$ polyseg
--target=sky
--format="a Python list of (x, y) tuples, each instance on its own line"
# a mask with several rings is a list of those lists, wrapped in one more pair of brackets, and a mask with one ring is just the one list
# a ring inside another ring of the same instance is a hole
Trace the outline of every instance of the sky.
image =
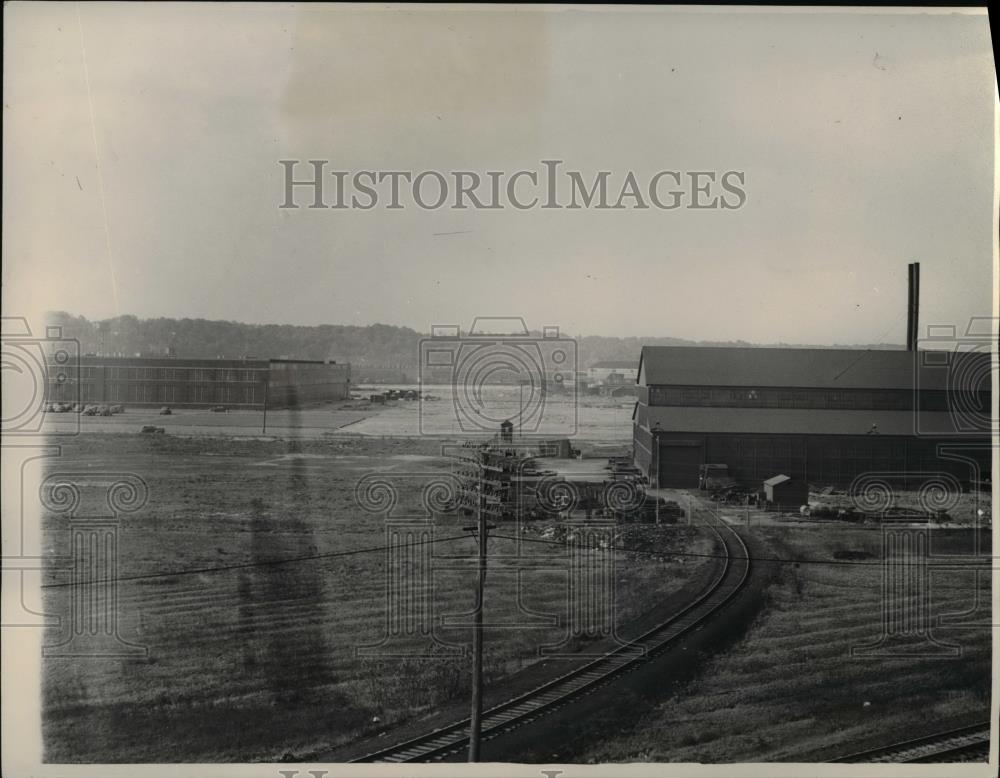
[[(970, 316), (990, 316), (993, 304), (995, 80), (987, 17), (981, 14), (684, 12), (660, 9), (356, 8), (283, 5), (17, 4), (5, 6), (3, 291), (5, 316), (30, 303), (86, 316), (195, 317), (265, 323), (396, 324), (427, 332), (435, 324), (469, 325), (476, 316), (522, 316), (530, 327), (557, 326), (567, 333), (823, 344), (905, 341), (907, 263), (921, 262), (921, 322), (963, 326)], [(737, 210), (563, 210), (283, 209), (283, 159), (324, 159), (336, 170), (540, 170), (543, 159), (558, 159), (587, 178), (606, 169), (619, 184), (629, 170), (643, 181), (661, 170), (744, 172), (746, 203)]]

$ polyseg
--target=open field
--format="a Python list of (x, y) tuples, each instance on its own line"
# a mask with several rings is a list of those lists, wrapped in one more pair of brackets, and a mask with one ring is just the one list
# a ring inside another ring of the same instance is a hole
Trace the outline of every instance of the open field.
[[(52, 472), (136, 473), (149, 485), (149, 503), (140, 511), (122, 516), (119, 531), (119, 577), (157, 576), (119, 582), (119, 633), (124, 640), (149, 647), (148, 659), (53, 657), (45, 659), (43, 718), (47, 761), (176, 761), (259, 760), (318, 751), (433, 710), (467, 693), (468, 660), (462, 656), (470, 632), (463, 624), (471, 607), (474, 545), (457, 516), (434, 515), (433, 585), (428, 595), (435, 619), (433, 658), (390, 659), (359, 655), (358, 650), (378, 646), (386, 631), (386, 517), (357, 507), (354, 486), (366, 474), (379, 473), (400, 487), (394, 518), (426, 518), (416, 487), (448, 468), (437, 443), (417, 438), (268, 439), (122, 434), (84, 434), (68, 440)], [(560, 548), (528, 543), (533, 559), (521, 576), (499, 564), (488, 579), (487, 677), (489, 685), (538, 661), (540, 646), (563, 640), (568, 595), (567, 563)], [(712, 560), (681, 555), (712, 553), (713, 540), (697, 527), (666, 526), (644, 542), (658, 554), (619, 556), (613, 575), (619, 625), (634, 620), (707, 570)], [(69, 550), (63, 519), (49, 514), (43, 526), (46, 554), (63, 555)], [(83, 493), (79, 515), (106, 514), (100, 489)], [(46, 589), (46, 610), (66, 613), (70, 588)], [(491, 555), (513, 552), (514, 541), (492, 540)], [(587, 640), (572, 639), (560, 648), (573, 653), (587, 647)], [(394, 650), (428, 647), (411, 639), (388, 646)], [(48, 571), (49, 584), (68, 580), (59, 570)], [(562, 660), (548, 659), (549, 672), (558, 673)], [(46, 639), (51, 646), (63, 637), (53, 629)], [(377, 550), (338, 556), (325, 555), (373, 548)]]
[[(169, 434), (198, 435), (327, 437), (345, 434), (371, 436), (419, 436), (424, 432), (447, 436), (461, 436), (467, 432), (498, 431), (500, 421), (509, 418), (516, 422), (520, 400), (517, 387), (489, 386), (483, 388), (485, 416), (478, 415), (463, 397), (458, 406), (452, 401), (451, 386), (429, 386), (424, 389), (439, 399), (423, 401), (394, 401), (384, 405), (371, 403), (368, 399), (357, 399), (301, 409), (268, 411), (265, 425), (264, 413), (257, 411), (231, 411), (219, 414), (207, 409), (188, 410), (176, 408), (170, 416), (161, 416), (156, 408), (127, 408), (124, 414), (109, 417), (85, 416), (74, 414), (46, 414), (45, 430), (62, 435), (76, 432), (137, 432), (144, 425), (162, 426)], [(630, 441), (633, 401), (627, 398), (615, 399), (587, 396), (574, 400), (567, 396), (551, 395), (545, 400), (539, 432), (554, 437), (577, 436), (583, 440), (606, 443)]]
[[(355, 487), (365, 477), (378, 473), (399, 489), (393, 519), (427, 518), (418, 494), (425, 483), (450, 471), (440, 449), (461, 437), (422, 438), (420, 414), (430, 408), (441, 431), (455, 406), (445, 401), (376, 404), (355, 400), (319, 408), (269, 412), (265, 436), (260, 413), (138, 410), (110, 418), (51, 415), (46, 424), (68, 432), (78, 421), (82, 434), (62, 438), (63, 454), (52, 470), (135, 473), (149, 485), (149, 504), (121, 520), (119, 576), (153, 576), (119, 584), (121, 637), (149, 648), (148, 659), (45, 659), (44, 721), (47, 761), (265, 760), (327, 753), (334, 760), (362, 754), (381, 732), (398, 726), (414, 734), (465, 715), (469, 683), (467, 658), (475, 544), (462, 528), (469, 518), (434, 513), (433, 579), (413, 597), (427, 596), (437, 641), (403, 637), (387, 642), (386, 516), (359, 508)], [(560, 759), (578, 761), (707, 761), (826, 758), (845, 744), (973, 719), (988, 714), (990, 633), (985, 625), (941, 627), (935, 634), (964, 648), (959, 658), (851, 658), (850, 647), (874, 641), (881, 628), (881, 528), (753, 511), (748, 529), (765, 558), (811, 560), (800, 564), (763, 563), (768, 579), (765, 604), (752, 628), (734, 644), (699, 656), (687, 686), (658, 686), (647, 709), (600, 715), (560, 746)], [(576, 658), (611, 644), (567, 636), (565, 619), (570, 593), (566, 561), (561, 548), (527, 542), (528, 562), (505, 565), (498, 559), (517, 550), (515, 541), (495, 537), (487, 594), (487, 700), (497, 700), (568, 669), (581, 659), (540, 658), (539, 647), (553, 644)], [(708, 533), (682, 524), (617, 534), (616, 543), (636, 543), (645, 553), (617, 554), (613, 576), (617, 625), (628, 634), (709, 578), (715, 545)], [(576, 446), (595, 459), (545, 462), (569, 480), (603, 476), (601, 457), (628, 452), (630, 402), (585, 396), (575, 410)], [(969, 610), (978, 591), (978, 617), (989, 613), (989, 576), (953, 569), (932, 574), (934, 614)], [(935, 552), (967, 550), (972, 531), (933, 529)], [(66, 554), (69, 535), (55, 516), (45, 517), (46, 554)], [(47, 611), (66, 612), (68, 588), (47, 589)], [(569, 423), (572, 406), (556, 398), (551, 406), (553, 427)], [(80, 515), (107, 512), (97, 494), (84, 494)], [(952, 520), (971, 520), (975, 505), (963, 494)], [(516, 390), (497, 388), (495, 411), (517, 401)], [(718, 506), (728, 521), (744, 521), (743, 508)], [(137, 435), (143, 423), (163, 426), (167, 435)], [(656, 493), (689, 506), (689, 495), (662, 489)], [(836, 506), (849, 498), (837, 492), (819, 498)], [(419, 649), (425, 656), (380, 656), (378, 650), (402, 653)], [(526, 535), (537, 539), (544, 527), (528, 526)], [(65, 581), (64, 574), (52, 569), (49, 582)]]
[[(937, 640), (960, 648), (960, 656), (943, 655), (939, 645), (921, 657), (928, 644), (914, 635), (892, 644), (894, 650), (852, 657), (851, 648), (875, 644), (883, 632), (881, 532), (841, 526), (757, 526), (751, 530), (779, 559), (812, 561), (760, 564), (775, 574), (764, 609), (750, 630), (730, 651), (709, 661), (688, 684), (634, 725), (607, 734), (601, 741), (576, 742), (568, 750), (579, 761), (806, 761), (830, 758), (845, 751), (989, 718), (990, 697), (990, 577), (988, 571), (978, 576), (969, 566), (932, 571), (931, 619), (957, 613), (932, 631)], [(934, 530), (932, 544), (933, 554), (971, 554), (973, 532)], [(837, 564), (848, 553), (863, 564)], [(980, 541), (989, 549), (990, 533), (982, 533)]]

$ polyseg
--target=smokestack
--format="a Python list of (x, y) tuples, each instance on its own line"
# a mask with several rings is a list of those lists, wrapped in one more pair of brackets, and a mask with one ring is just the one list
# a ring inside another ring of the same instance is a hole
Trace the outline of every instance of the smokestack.
[(908, 297), (907, 320), (907, 351), (916, 351), (919, 329), (918, 325), (919, 317), (919, 289), (920, 285), (919, 274), (919, 263), (909, 263), (908, 268)]
[(914, 275), (914, 266), (911, 262), (908, 266), (907, 314), (906, 335), (906, 349), (908, 352), (913, 351), (913, 327)]

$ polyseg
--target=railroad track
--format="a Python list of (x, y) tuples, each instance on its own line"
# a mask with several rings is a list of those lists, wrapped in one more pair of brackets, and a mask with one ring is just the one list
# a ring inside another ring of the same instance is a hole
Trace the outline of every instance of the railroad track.
[(982, 756), (984, 760), (988, 757), (990, 737), (990, 722), (983, 722), (974, 725), (896, 743), (883, 747), (854, 753), (830, 761), (838, 763), (906, 763), (960, 761), (964, 758)]
[[(751, 564), (747, 547), (736, 531), (713, 513), (709, 527), (719, 536), (726, 554), (722, 569), (712, 583), (697, 599), (656, 627), (648, 631), (630, 643), (532, 690), (483, 711), (481, 738), (485, 741), (530, 723), (541, 717), (635, 669), (667, 650), (682, 637), (713, 616), (743, 588), (748, 578)], [(439, 760), (463, 750), (469, 742), (469, 718), (427, 734), (357, 758), (353, 762), (427, 762)]]

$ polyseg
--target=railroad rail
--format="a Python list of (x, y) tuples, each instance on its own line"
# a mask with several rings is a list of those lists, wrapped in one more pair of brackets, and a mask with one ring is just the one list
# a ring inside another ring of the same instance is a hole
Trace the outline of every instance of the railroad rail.
[[(748, 580), (751, 564), (747, 547), (735, 530), (710, 511), (715, 523), (707, 524), (719, 537), (725, 550), (725, 560), (721, 570), (712, 583), (699, 597), (668, 619), (629, 643), (530, 691), (512, 698), (483, 712), (481, 735), (483, 742), (525, 725), (581, 696), (591, 693), (616, 678), (634, 670), (667, 650), (683, 636), (714, 615), (742, 589)], [(431, 762), (461, 751), (469, 742), (469, 718), (353, 760), (357, 762)]]
[(887, 746), (854, 753), (830, 761), (837, 763), (909, 763), (958, 761), (964, 758), (979, 756), (988, 757), (990, 738), (990, 722), (982, 722), (977, 724), (930, 735), (898, 742)]

